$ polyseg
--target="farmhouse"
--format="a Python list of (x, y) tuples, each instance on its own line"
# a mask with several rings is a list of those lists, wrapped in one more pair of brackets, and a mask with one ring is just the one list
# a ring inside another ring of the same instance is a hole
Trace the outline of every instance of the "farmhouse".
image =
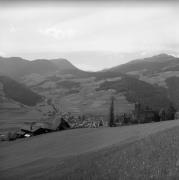
[(31, 125), (24, 125), (21, 129), (22, 134), (21, 132), (22, 135), (24, 132), (24, 136), (27, 137), (38, 135), (46, 133), (55, 131), (60, 130), (65, 130), (70, 128), (70, 125), (62, 118), (57, 118), (59, 119), (55, 119), (52, 123), (47, 122), (43, 122), (39, 123), (40, 122), (34, 123), (29, 124)]
[(41, 134), (46, 133), (50, 131), (49, 129), (38, 126), (34, 126), (30, 125), (31, 126), (25, 126), (21, 128), (21, 131), (25, 133), (24, 136), (26, 137), (33, 136)]
[(179, 119), (179, 111), (175, 113), (175, 119)]
[(138, 121), (136, 122), (141, 123), (151, 122), (156, 120), (156, 112), (149, 108), (142, 108), (140, 103), (136, 103), (135, 106), (135, 108), (133, 113), (133, 117), (134, 121)]

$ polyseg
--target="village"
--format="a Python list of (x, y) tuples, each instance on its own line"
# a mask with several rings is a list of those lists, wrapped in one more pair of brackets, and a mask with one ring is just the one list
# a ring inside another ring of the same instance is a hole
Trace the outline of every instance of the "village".
[(172, 105), (166, 110), (162, 109), (159, 111), (155, 111), (151, 108), (147, 106), (143, 107), (139, 102), (135, 103), (134, 110), (128, 113), (117, 113), (119, 114), (114, 113), (114, 97), (112, 97), (110, 105), (109, 114), (108, 116), (102, 115), (93, 115), (89, 114), (75, 115), (69, 112), (65, 113), (61, 113), (52, 103), (51, 105), (53, 109), (53, 113), (49, 112), (48, 117), (48, 121), (42, 122), (33, 122), (27, 123), (14, 132), (8, 132), (5, 134), (1, 134), (0, 139), (2, 141), (10, 141), (15, 140), (21, 138), (27, 138), (47, 133), (50, 133), (58, 131), (74, 129), (83, 128), (92, 128), (111, 127), (122, 126), (126, 125), (146, 123), (163, 121), (168, 120), (173, 120), (178, 118), (179, 114)]

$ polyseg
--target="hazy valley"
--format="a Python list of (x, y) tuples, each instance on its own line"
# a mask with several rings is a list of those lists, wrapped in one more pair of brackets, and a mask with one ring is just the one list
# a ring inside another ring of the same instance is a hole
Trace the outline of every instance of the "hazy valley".
[[(109, 111), (110, 99), (112, 95), (115, 97), (115, 114), (121, 113), (130, 112), (134, 109), (134, 103), (138, 102), (155, 110), (158, 110), (162, 108), (168, 108), (169, 104), (173, 103), (178, 110), (179, 106), (179, 59), (170, 55), (164, 54), (158, 55), (143, 59), (135, 60), (125, 64), (117, 66), (113, 68), (102, 71), (94, 72), (88, 72), (80, 70), (67, 60), (63, 59), (45, 60), (45, 59), (30, 61), (20, 58), (15, 57), (9, 58), (0, 57), (0, 84), (0, 96), (1, 100), (0, 105), (1, 109), (0, 109), (2, 129), (8, 127), (15, 127), (21, 123), (41, 120), (47, 118), (47, 114), (50, 108), (46, 102), (47, 99), (51, 99), (59, 109), (62, 112), (70, 112), (76, 115), (81, 115), (88, 114), (108, 116)], [(12, 123), (10, 126), (7, 122)]]

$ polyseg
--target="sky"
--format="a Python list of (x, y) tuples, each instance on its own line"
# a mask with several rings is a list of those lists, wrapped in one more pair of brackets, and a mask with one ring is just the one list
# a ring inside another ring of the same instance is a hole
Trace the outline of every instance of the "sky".
[(35, 4), (33, 3), (23, 3), (13, 4), (9, 3), (0, 5), (0, 56), (19, 56), (31, 60), (39, 58), (56, 58), (61, 57), (66, 58), (79, 67), (85, 70), (97, 70), (117, 65), (128, 61), (132, 59), (143, 57), (159, 53), (170, 53), (179, 56), (179, 3), (166, 1), (165, 3), (160, 2), (136, 3), (119, 3), (115, 2), (98, 4), (94, 2), (79, 3), (67, 2), (69, 3), (62, 2), (44, 3), (40, 2)]

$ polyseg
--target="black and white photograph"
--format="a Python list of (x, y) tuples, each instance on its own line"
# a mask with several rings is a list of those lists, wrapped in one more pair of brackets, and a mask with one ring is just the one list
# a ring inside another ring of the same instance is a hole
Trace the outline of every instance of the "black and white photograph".
[(173, 0), (65, 0), (0, 0), (0, 180), (114, 180), (179, 180), (179, 175), (179, 1)]

